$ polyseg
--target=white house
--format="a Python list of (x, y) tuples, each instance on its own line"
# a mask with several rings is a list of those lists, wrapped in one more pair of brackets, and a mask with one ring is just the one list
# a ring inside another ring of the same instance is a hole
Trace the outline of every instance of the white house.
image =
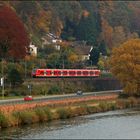
[(44, 45), (50, 45), (50, 44), (54, 45), (54, 47), (58, 50), (60, 50), (60, 46), (59, 43), (63, 41), (58, 37), (51, 33), (47, 33), (49, 34), (46, 34), (46, 36), (42, 37), (42, 42), (43, 40), (42, 44), (42, 48), (44, 48)]
[(37, 47), (31, 43), (29, 46), (29, 51), (32, 56), (37, 56)]

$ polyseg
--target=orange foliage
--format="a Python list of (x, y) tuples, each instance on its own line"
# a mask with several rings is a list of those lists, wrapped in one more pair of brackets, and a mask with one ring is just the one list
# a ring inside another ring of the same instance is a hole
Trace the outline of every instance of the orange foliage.
[(83, 10), (83, 15), (84, 17), (88, 17), (90, 13), (86, 10)]
[(125, 42), (121, 45), (120, 46), (113, 49), (111, 58), (110, 59), (111, 71), (114, 75), (115, 76), (123, 83), (124, 87), (124, 89), (125, 93), (134, 94), (140, 94), (140, 84), (139, 80), (140, 76), (140, 39), (131, 39)]
[(102, 20), (102, 36), (109, 48), (110, 47), (111, 49), (112, 45), (112, 40), (113, 28), (108, 24), (107, 20), (103, 19)]
[(49, 11), (45, 12), (47, 11), (42, 11), (38, 14), (40, 14), (38, 18), (36, 19), (37, 21), (37, 25), (41, 31), (48, 32), (49, 32), (50, 25), (51, 21), (51, 12)]

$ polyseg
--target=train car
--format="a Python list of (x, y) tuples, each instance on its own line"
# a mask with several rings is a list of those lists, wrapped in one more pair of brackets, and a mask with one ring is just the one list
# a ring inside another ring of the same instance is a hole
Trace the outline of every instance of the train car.
[(43, 77), (45, 78), (50, 77), (48, 78), (59, 77), (96, 77), (100, 76), (100, 70), (96, 69), (33, 69), (32, 73), (32, 77), (36, 78), (38, 77), (43, 78)]

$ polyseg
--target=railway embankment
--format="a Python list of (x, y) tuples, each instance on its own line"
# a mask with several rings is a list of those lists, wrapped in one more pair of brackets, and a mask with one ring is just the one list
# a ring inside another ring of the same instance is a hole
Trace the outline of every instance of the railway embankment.
[(88, 114), (102, 112), (112, 110), (121, 109), (139, 106), (140, 104), (140, 99), (137, 99), (133, 97), (130, 97), (126, 99), (119, 98), (118, 95), (108, 95), (106, 96), (94, 96), (83, 98), (82, 97), (78, 99), (68, 99), (56, 101), (38, 102), (39, 103), (26, 102), (25, 104), (7, 105), (1, 105), (0, 108), (0, 128), (12, 127), (17, 126), (31, 124), (40, 122), (51, 121), (58, 119), (65, 119), (82, 115), (86, 115)]
[[(62, 92), (66, 94), (69, 93), (73, 93), (80, 89), (81, 90), (85, 92), (101, 91), (106, 90), (116, 90), (121, 89), (121, 85), (119, 81), (114, 78), (108, 78), (102, 77), (104, 78), (39, 78), (29, 79), (24, 82), (24, 89), (20, 90), (21, 91), (25, 94), (25, 93), (29, 93), (29, 91), (27, 91), (27, 86), (30, 85), (28, 84), (32, 85), (32, 95), (36, 94), (37, 95), (48, 95), (57, 94), (61, 94)], [(24, 90), (25, 88), (26, 90)]]

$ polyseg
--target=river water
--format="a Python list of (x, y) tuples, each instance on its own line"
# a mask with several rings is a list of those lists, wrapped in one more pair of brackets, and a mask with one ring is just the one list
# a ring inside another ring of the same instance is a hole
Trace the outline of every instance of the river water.
[(67, 120), (56, 121), (48, 123), (41, 123), (28, 126), (17, 127), (0, 130), (0, 139), (2, 138), (23, 139), (140, 139), (140, 109), (131, 109), (115, 111), (111, 111), (103, 113), (97, 113), (95, 114), (78, 117)]

